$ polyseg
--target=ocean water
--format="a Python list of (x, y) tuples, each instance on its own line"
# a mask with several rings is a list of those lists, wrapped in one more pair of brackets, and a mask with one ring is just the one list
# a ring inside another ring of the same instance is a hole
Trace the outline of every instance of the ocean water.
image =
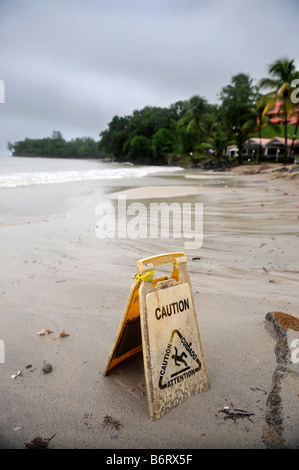
[(14, 188), (22, 186), (40, 185), (93, 180), (117, 180), (141, 178), (147, 176), (159, 174), (169, 174), (182, 170), (181, 168), (175, 167), (145, 166), (134, 166), (128, 163), (123, 164), (113, 163), (107, 163), (95, 160), (57, 159), (14, 157), (0, 157), (0, 188)]
[(105, 199), (105, 195), (113, 191), (151, 184), (164, 184), (164, 179), (170, 179), (171, 184), (177, 184), (177, 178), (184, 180), (184, 172), (180, 167), (142, 166), (134, 166), (128, 163), (123, 164), (93, 160), (63, 159), (12, 157), (0, 157), (0, 225), (22, 224), (48, 220), (49, 217), (69, 217), (70, 211), (83, 205), (87, 211), (94, 212), (96, 206)]
[[(179, 186), (196, 188), (208, 186), (212, 189), (230, 185), (232, 179), (223, 175), (178, 167), (162, 166), (135, 166), (129, 163), (123, 164), (93, 160), (64, 159), (13, 157), (0, 157), (0, 226), (46, 221), (53, 217), (63, 218), (68, 217), (77, 209), (81, 208), (81, 219), (83, 213), (88, 214), (92, 217), (98, 204), (106, 200), (110, 193), (143, 187), (170, 186), (175, 187)], [(200, 194), (193, 194), (185, 197), (178, 191), (178, 195), (167, 199), (167, 203), (174, 199), (183, 202), (204, 202)]]

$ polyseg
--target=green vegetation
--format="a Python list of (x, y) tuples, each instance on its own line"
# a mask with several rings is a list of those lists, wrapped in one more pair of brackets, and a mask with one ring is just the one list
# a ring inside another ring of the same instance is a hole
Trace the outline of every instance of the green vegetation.
[[(276, 136), (295, 139), (299, 137), (298, 127), (299, 123), (299, 108), (291, 101), (292, 81), (299, 77), (299, 73), (295, 68), (294, 61), (285, 58), (277, 61), (269, 66), (270, 78), (265, 78), (255, 87), (251, 76), (241, 73), (233, 76), (230, 83), (220, 91), (220, 105), (212, 105), (199, 95), (193, 96), (188, 100), (176, 102), (167, 108), (146, 107), (139, 111), (134, 111), (132, 115), (123, 117), (114, 116), (107, 129), (101, 133), (99, 147), (103, 153), (118, 161), (131, 161), (141, 163), (159, 164), (164, 163), (197, 164), (209, 159), (211, 154), (217, 158), (225, 157), (225, 151), (228, 145), (235, 144), (239, 150), (238, 163), (243, 164), (243, 150), (245, 142), (251, 137), (259, 137), (272, 138)], [(277, 116), (272, 112), (278, 100), (281, 104)], [(272, 118), (278, 116), (283, 124), (278, 125), (272, 122)], [(289, 158), (287, 143), (285, 139), (285, 163)], [(296, 116), (297, 124), (289, 125), (289, 118)], [(270, 92), (262, 95), (261, 91), (266, 88), (271, 88)], [(256, 162), (260, 161), (261, 149), (257, 153)], [(272, 111), (271, 118), (268, 111)]]
[(240, 74), (232, 77), (231, 84), (223, 88), (221, 94), (222, 104), (219, 111), (220, 116), (225, 126), (225, 128), (229, 130), (230, 140), (237, 144), (239, 151), (238, 163), (242, 164), (242, 156), (244, 144), (248, 138), (249, 132), (245, 125), (251, 110), (255, 103), (256, 99), (252, 82), (252, 80), (248, 75)]
[[(260, 82), (261, 89), (266, 88), (271, 88), (271, 91), (265, 95), (268, 103), (265, 109), (265, 113), (273, 109), (278, 99), (281, 103), (280, 110), (280, 115), (283, 122), (284, 129), (285, 149), (285, 163), (288, 159), (287, 145), (288, 133), (288, 120), (295, 114), (297, 114), (297, 123), (299, 122), (299, 112), (297, 104), (291, 100), (291, 95), (293, 91), (292, 85), (293, 81), (299, 78), (299, 71), (297, 71), (293, 60), (289, 60), (286, 58), (282, 58), (270, 65), (268, 70), (270, 77), (262, 79)], [(295, 134), (293, 137), (293, 142), (295, 139)], [(298, 124), (297, 124), (296, 129), (298, 129)]]
[(187, 100), (177, 102), (166, 108), (152, 107), (148, 106), (139, 111), (135, 110), (131, 116), (120, 117), (114, 116), (107, 129), (100, 134), (101, 138), (99, 145), (100, 151), (118, 161), (128, 161), (140, 163), (160, 164), (182, 162), (197, 163), (203, 158), (208, 158), (207, 150), (213, 148), (217, 154), (221, 155), (228, 142), (224, 126), (219, 115), (219, 107), (210, 104), (200, 96), (196, 95)]
[[(284, 162), (288, 162), (293, 150), (287, 147), (287, 138), (292, 139), (299, 138), (299, 105), (292, 102), (291, 96), (293, 89), (292, 81), (299, 78), (299, 72), (295, 69), (294, 61), (283, 58), (270, 65), (268, 71), (270, 76), (261, 80), (256, 87), (253, 83), (253, 79), (248, 75), (241, 73), (233, 76), (230, 83), (220, 91), (220, 101), (218, 105), (208, 103), (203, 97), (196, 95), (187, 100), (179, 101), (165, 108), (147, 106), (140, 110), (134, 110), (132, 114), (127, 116), (114, 116), (100, 136), (99, 143), (87, 137), (66, 142), (59, 132), (54, 132), (51, 138), (34, 140), (26, 138), (23, 142), (9, 143), (8, 148), (16, 155), (49, 156), (66, 158), (71, 157), (109, 157), (116, 161), (156, 165), (165, 164), (197, 164), (211, 159), (211, 155), (217, 159), (226, 158), (226, 148), (233, 143), (239, 150), (238, 163), (242, 165), (244, 144), (250, 137), (271, 138), (277, 136), (285, 138)], [(272, 122), (273, 116), (280, 118), (280, 126)], [(257, 152), (256, 161), (260, 162), (261, 150)], [(273, 111), (279, 100), (280, 106), (278, 111)], [(295, 119), (295, 125), (289, 123), (291, 117)], [(267, 89), (271, 89), (266, 94), (261, 91)]]
[[(275, 137), (284, 137), (284, 126), (282, 125), (273, 126), (271, 125), (267, 125), (269, 126), (263, 128), (262, 133), (262, 138), (271, 138), (271, 139)], [(294, 135), (296, 129), (296, 125), (294, 124), (289, 124), (287, 129), (287, 133), (288, 139), (292, 139)], [(251, 134), (252, 137), (259, 137), (259, 132), (257, 131)], [(297, 140), (299, 137), (299, 133), (297, 128)]]

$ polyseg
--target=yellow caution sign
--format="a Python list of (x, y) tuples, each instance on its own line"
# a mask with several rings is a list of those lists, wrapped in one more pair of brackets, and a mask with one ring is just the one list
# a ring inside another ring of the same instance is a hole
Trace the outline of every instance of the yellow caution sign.
[[(191, 395), (207, 390), (210, 386), (209, 379), (200, 337), (190, 279), (186, 267), (187, 260), (184, 253), (168, 253), (140, 260), (137, 265), (137, 273), (134, 277), (135, 282), (132, 286), (123, 316), (109, 357), (105, 368), (104, 375), (108, 374), (114, 366), (131, 356), (142, 350), (143, 354), (145, 377), (150, 416), (152, 420), (160, 418), (174, 407)], [(172, 264), (172, 270), (170, 276), (166, 276), (155, 279), (155, 268), (167, 264)]]

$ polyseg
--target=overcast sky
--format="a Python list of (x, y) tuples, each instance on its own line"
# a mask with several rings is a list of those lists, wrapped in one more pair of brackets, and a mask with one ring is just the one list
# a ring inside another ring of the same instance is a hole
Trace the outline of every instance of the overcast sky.
[(233, 75), (241, 72), (249, 74), (255, 80), (268, 75), (267, 66), (279, 58), (287, 56), (299, 65), (299, 0), (0, 0), (0, 77), (5, 83), (5, 103), (0, 105), (0, 155), (10, 155), (6, 143), (31, 138), (49, 137), (55, 129), (60, 131), (65, 139), (86, 136), (99, 140), (99, 134), (116, 114), (122, 116), (148, 105), (164, 107), (197, 94), (216, 104), (220, 90), (229, 83)]

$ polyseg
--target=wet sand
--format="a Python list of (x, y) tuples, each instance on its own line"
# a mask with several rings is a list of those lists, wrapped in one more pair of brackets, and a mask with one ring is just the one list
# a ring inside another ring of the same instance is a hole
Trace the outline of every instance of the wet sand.
[[(268, 312), (282, 312), (299, 317), (298, 279), (299, 172), (269, 166), (236, 168), (221, 174), (200, 174), (195, 170), (186, 170), (178, 174), (117, 181), (104, 187), (95, 181), (56, 184), (54, 193), (53, 186), (2, 189), (0, 237), (1, 248), (1, 338), (5, 346), (5, 363), (0, 364), (1, 419), (0, 424), (0, 448), (22, 448), (36, 437), (51, 438), (49, 449), (213, 449), (217, 448), (258, 449), (281, 447), (299, 448), (299, 376), (295, 364), (285, 373), (279, 385), (279, 397), (282, 402), (280, 428), (269, 427), (269, 417), (272, 412), (269, 401), (278, 366), (275, 351), (276, 341), (265, 327), (265, 318)], [(103, 373), (127, 299), (138, 259), (171, 251), (184, 251), (187, 257), (198, 322), (211, 385), (209, 390), (190, 397), (156, 422), (149, 420), (145, 386), (142, 353), (119, 365), (105, 378)], [(98, 217), (94, 208), (111, 192), (110, 202), (120, 193), (148, 205), (152, 201), (202, 202), (204, 209), (204, 238), (202, 248), (185, 251), (183, 239), (147, 239), (97, 238), (94, 232)], [(46, 362), (52, 364), (52, 371), (45, 375), (41, 369)], [(247, 411), (248, 416), (229, 415), (237, 410)], [(53, 332), (43, 336), (36, 333), (47, 327)], [(289, 330), (289, 340), (297, 339), (299, 333)], [(17, 370), (22, 372), (16, 378), (10, 378)], [(70, 336), (60, 337), (62, 330)]]

